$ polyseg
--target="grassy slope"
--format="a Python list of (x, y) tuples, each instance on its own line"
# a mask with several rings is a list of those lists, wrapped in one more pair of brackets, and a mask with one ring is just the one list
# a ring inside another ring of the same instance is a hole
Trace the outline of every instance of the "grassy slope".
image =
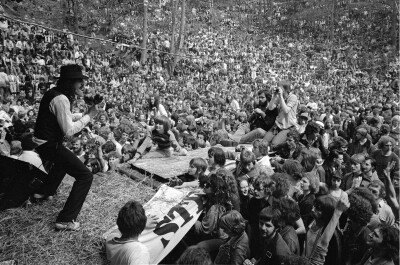
[(72, 179), (67, 177), (60, 187), (60, 191), (53, 201), (44, 203), (40, 205), (33, 205), (27, 208), (15, 209), (0, 212), (0, 261), (14, 260), (21, 264), (107, 264), (104, 247), (100, 236), (115, 224), (117, 213), (124, 203), (131, 199), (137, 200), (144, 203), (152, 197), (155, 192), (147, 186), (115, 173), (102, 176), (95, 176), (93, 184), (79, 217), (82, 228), (79, 232), (54, 232), (53, 225), (57, 214), (61, 209), (68, 195), (71, 188)]

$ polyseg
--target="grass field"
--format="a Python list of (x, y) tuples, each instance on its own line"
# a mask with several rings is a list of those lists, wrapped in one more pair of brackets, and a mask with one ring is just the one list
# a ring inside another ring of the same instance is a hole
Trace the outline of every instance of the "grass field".
[(78, 218), (82, 226), (79, 232), (56, 232), (53, 227), (56, 216), (65, 202), (71, 188), (72, 178), (67, 177), (61, 185), (57, 196), (51, 201), (32, 205), (26, 208), (13, 209), (0, 212), (0, 263), (4, 261), (13, 260), (18, 264), (66, 264), (70, 265), (79, 264), (107, 264), (104, 245), (100, 236), (115, 224), (118, 211), (127, 201), (133, 199), (145, 204), (156, 192), (149, 187), (117, 173), (111, 173), (106, 175), (95, 176), (92, 186), (82, 210)]

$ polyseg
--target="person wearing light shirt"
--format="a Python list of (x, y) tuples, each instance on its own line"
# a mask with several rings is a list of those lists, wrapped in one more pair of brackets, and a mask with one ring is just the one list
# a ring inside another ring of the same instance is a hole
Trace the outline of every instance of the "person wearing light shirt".
[(55, 227), (58, 230), (78, 230), (80, 225), (76, 220), (82, 207), (91, 186), (93, 178), (93, 174), (74, 153), (62, 145), (63, 140), (65, 136), (69, 137), (81, 131), (98, 112), (96, 105), (90, 106), (85, 114), (71, 114), (71, 102), (76, 96), (83, 97), (82, 86), (83, 88), (83, 80), (88, 78), (82, 74), (81, 66), (76, 65), (65, 65), (61, 67), (60, 75), (56, 87), (46, 92), (41, 101), (36, 122), (33, 141), (38, 145), (35, 149), (43, 159), (48, 161), (53, 164), (49, 173), (49, 177), (46, 181), (33, 197), (38, 200), (47, 198), (54, 195), (58, 187), (67, 173), (75, 179), (72, 189), (63, 209), (59, 214), (56, 220)]

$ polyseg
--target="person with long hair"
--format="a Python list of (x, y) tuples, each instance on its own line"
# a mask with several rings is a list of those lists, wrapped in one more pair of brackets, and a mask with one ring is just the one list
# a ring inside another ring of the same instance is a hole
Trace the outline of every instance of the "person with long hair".
[[(187, 156), (187, 149), (181, 148), (175, 137), (174, 133), (171, 130), (171, 124), (169, 118), (165, 116), (156, 116), (155, 120), (155, 125), (154, 129), (148, 130), (146, 137), (141, 145), (137, 149), (135, 156), (127, 163), (134, 163), (140, 158), (146, 157), (147, 158), (154, 158), (171, 157), (172, 155)], [(149, 152), (145, 153), (149, 148), (151, 148)]]
[(343, 259), (346, 264), (356, 264), (360, 262), (362, 257), (368, 248), (367, 244), (368, 236), (371, 232), (371, 231), (368, 225), (370, 221), (373, 214), (373, 211), (371, 203), (357, 192), (354, 192), (349, 195), (350, 206), (347, 212), (348, 217), (344, 232), (343, 233)]
[(219, 247), (223, 243), (227, 236), (218, 229), (218, 226), (220, 219), (224, 213), (234, 209), (233, 197), (234, 197), (230, 184), (231, 180), (228, 171), (224, 169), (220, 169), (213, 173), (209, 177), (209, 181), (204, 184), (204, 192), (206, 201), (204, 205), (205, 216), (200, 220), (196, 221), (194, 228), (196, 239), (202, 239), (204, 240), (197, 245), (204, 248), (210, 252), (211, 257), (215, 257)]
[(309, 227), (306, 237), (304, 256), (310, 260), (311, 264), (322, 265), (331, 260), (326, 256), (328, 252), (328, 247), (339, 221), (341, 215), (349, 206), (348, 197), (343, 197), (337, 202), (332, 198), (328, 196), (320, 196), (315, 201), (313, 209), (314, 220)]
[(160, 97), (158, 96), (151, 95), (149, 99), (148, 108), (149, 113), (148, 114), (149, 119), (151, 118), (149, 117), (164, 116), (168, 117), (168, 114), (164, 107), (160, 102)]
[(65, 136), (72, 136), (82, 130), (97, 113), (97, 105), (91, 105), (85, 114), (71, 114), (71, 106), (76, 97), (83, 97), (82, 86), (83, 88), (83, 80), (88, 78), (83, 75), (79, 65), (66, 65), (61, 67), (60, 75), (56, 87), (46, 92), (41, 101), (37, 120), (33, 140), (38, 146), (36, 150), (43, 159), (50, 161), (53, 165), (49, 173), (49, 177), (40, 189), (32, 196), (36, 199), (44, 199), (55, 194), (58, 187), (67, 173), (76, 179), (73, 185), (72, 189), (63, 209), (59, 214), (56, 220), (55, 227), (59, 230), (75, 230), (79, 229), (80, 225), (76, 220), (88, 193), (93, 179), (93, 174), (76, 155), (62, 145), (63, 140)]
[(232, 210), (222, 216), (219, 223), (219, 227), (222, 231), (228, 235), (228, 239), (219, 248), (214, 264), (223, 264), (242, 265), (244, 261), (250, 254), (249, 244), (249, 240), (247, 235), (245, 231), (246, 225), (246, 221), (238, 211)]
[(369, 234), (367, 242), (369, 249), (364, 255), (359, 264), (362, 265), (391, 265), (398, 264), (399, 258), (399, 252), (398, 248), (399, 244), (399, 230), (394, 227), (385, 224), (381, 224), (373, 231)]
[(376, 169), (379, 179), (384, 182), (385, 178), (385, 174), (384, 171), (389, 163), (394, 162), (394, 166), (391, 169), (391, 178), (393, 178), (394, 174), (394, 173), (399, 171), (399, 157), (393, 152), (393, 148), (394, 148), (396, 144), (394, 139), (388, 136), (382, 136), (378, 142), (377, 144), (378, 150), (374, 151), (371, 155), (371, 157), (375, 159), (376, 163)]
[(298, 218), (297, 214), (299, 211), (299, 207), (297, 203), (292, 199), (287, 197), (283, 197), (275, 202), (273, 207), (277, 208), (281, 213), (281, 223), (280, 227), (279, 232), (290, 250), (291, 254), (300, 255), (300, 246), (298, 236), (294, 227)]
[(238, 188), (239, 188), (240, 208), (240, 212), (244, 219), (248, 220), (249, 216), (249, 205), (251, 197), (249, 183), (248, 178), (244, 176), (240, 176), (242, 177), (237, 178)]
[(211, 147), (208, 151), (208, 156), (207, 160), (209, 168), (208, 167), (209, 174), (210, 174), (217, 171), (218, 169), (223, 168), (224, 168), (226, 162), (226, 158), (225, 153), (222, 148), (218, 147)]

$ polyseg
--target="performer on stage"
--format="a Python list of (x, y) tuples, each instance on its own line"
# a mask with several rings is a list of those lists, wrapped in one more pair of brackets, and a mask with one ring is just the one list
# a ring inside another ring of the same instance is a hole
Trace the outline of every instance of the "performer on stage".
[(34, 134), (34, 142), (39, 145), (35, 148), (43, 160), (49, 161), (52, 165), (50, 169), (49, 176), (47, 180), (37, 193), (32, 196), (36, 199), (45, 199), (54, 195), (58, 187), (67, 173), (75, 179), (72, 189), (63, 209), (59, 214), (56, 220), (55, 226), (56, 230), (78, 230), (80, 225), (76, 220), (91, 186), (93, 176), (91, 172), (75, 154), (62, 145), (63, 138), (66, 136), (71, 136), (81, 131), (98, 112), (96, 105), (90, 106), (87, 112), (83, 114), (71, 114), (71, 106), (76, 97), (83, 97), (82, 89), (84, 81), (87, 77), (83, 75), (80, 65), (66, 65), (61, 67), (60, 75), (56, 87), (46, 92), (41, 101)]

